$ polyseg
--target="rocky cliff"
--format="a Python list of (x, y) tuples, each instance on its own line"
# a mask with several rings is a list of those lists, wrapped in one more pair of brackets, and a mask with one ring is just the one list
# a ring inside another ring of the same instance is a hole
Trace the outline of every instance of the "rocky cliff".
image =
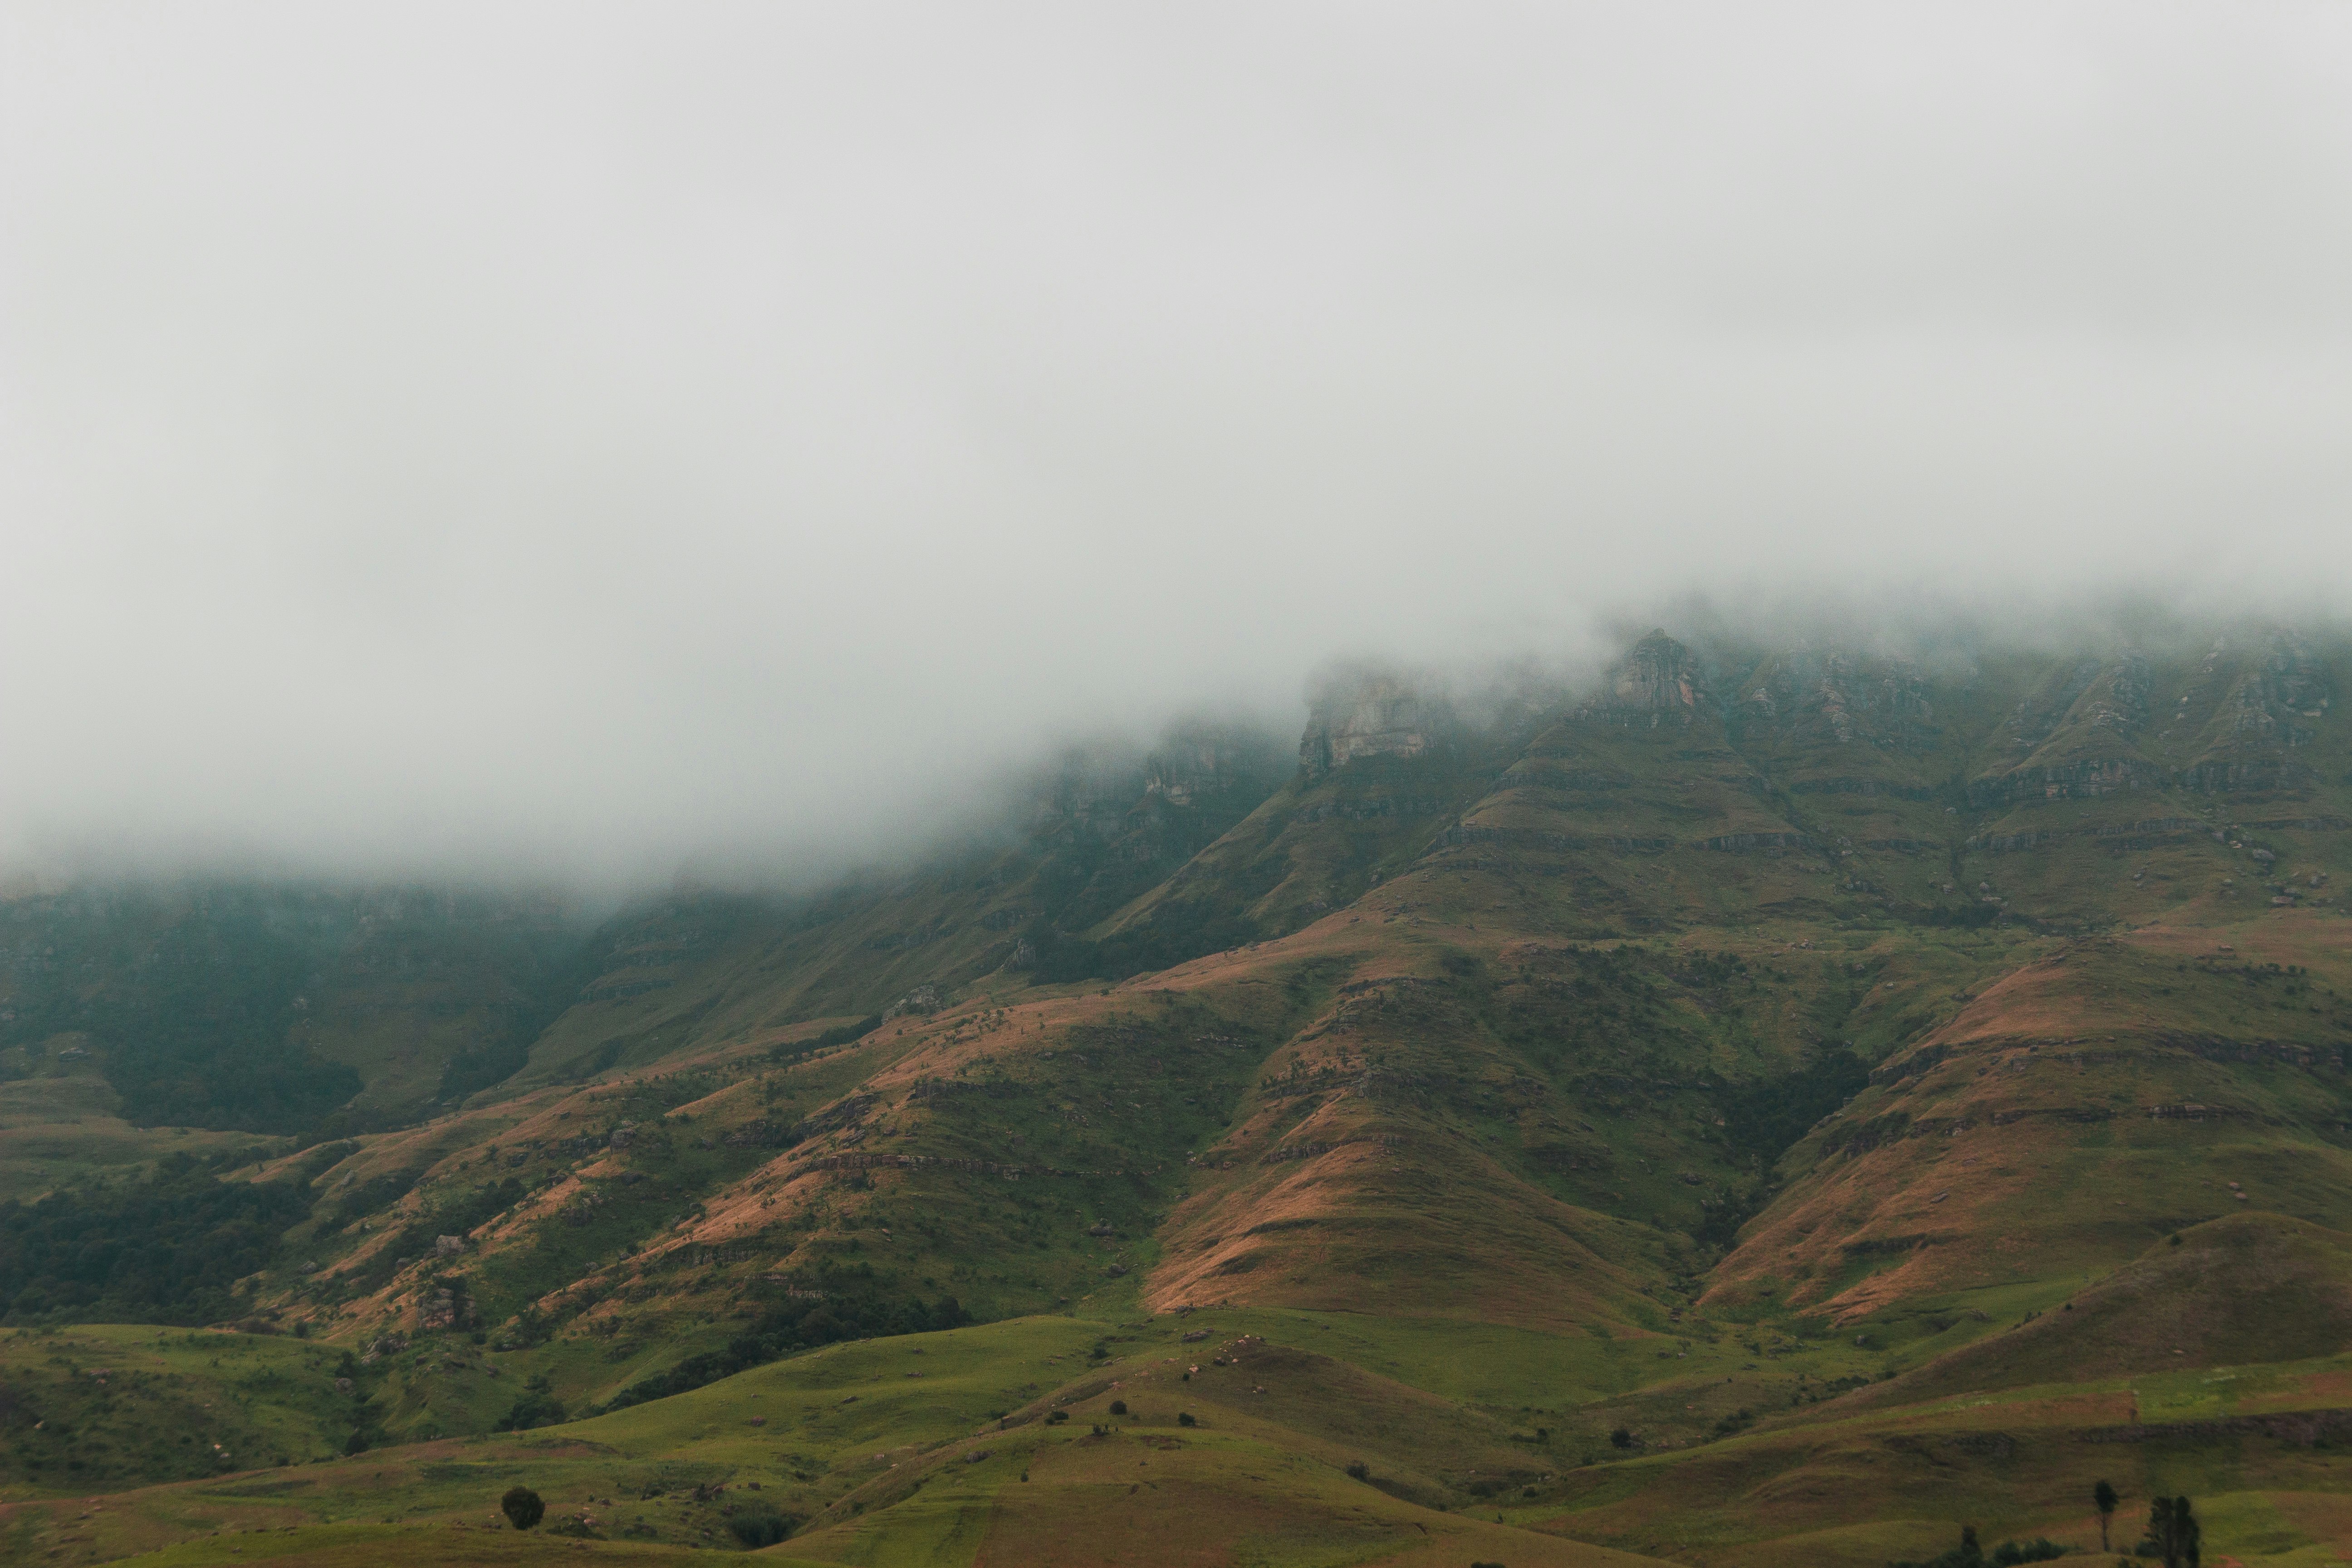
[(1427, 697), (1411, 679), (1393, 673), (1357, 669), (1331, 679), (1317, 692), (1298, 751), (1300, 766), (1311, 779), (1370, 756), (1422, 757), (1448, 743), (1458, 726), (1450, 704), (1442, 698)]

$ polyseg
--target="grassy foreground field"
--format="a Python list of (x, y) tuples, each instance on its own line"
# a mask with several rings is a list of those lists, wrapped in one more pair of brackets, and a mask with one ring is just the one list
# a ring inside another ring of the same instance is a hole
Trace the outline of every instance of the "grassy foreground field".
[[(2194, 1366), (2149, 1336), (2182, 1315), (2128, 1279), (2085, 1290), (2077, 1324), (2063, 1306), (1855, 1391), (1831, 1394), (1855, 1347), (1792, 1342), (1744, 1378), (1730, 1352), (1610, 1356), (1525, 1332), (1257, 1310), (1113, 1321), (1053, 1317), (836, 1346), (613, 1415), (518, 1435), (414, 1444), (353, 1456), (5, 1508), (0, 1538), (12, 1561), (505, 1563), (557, 1551), (630, 1558), (737, 1548), (736, 1520), (779, 1516), (796, 1527), (780, 1560), (866, 1563), (1878, 1563), (1941, 1551), (1963, 1519), (1995, 1539), (2044, 1537), (2095, 1551), (2091, 1483), (2105, 1478), (2130, 1500), (2185, 1491), (2200, 1498), (2210, 1542), (2243, 1563), (2325, 1564), (2352, 1550), (2352, 1352)], [(2249, 1215), (2217, 1223), (2148, 1261), (2147, 1272), (2178, 1270), (2181, 1254), (2263, 1252), (2284, 1275), (2256, 1310), (2346, 1292), (2341, 1238)], [(2085, 1352), (2145, 1343), (2153, 1367), (2109, 1375), (2020, 1383), (2065, 1349), (2035, 1342), (2055, 1333)], [(497, 1497), (518, 1483), (547, 1499), (548, 1520), (527, 1538), (496, 1517)], [(1580, 1409), (1638, 1425), (1630, 1449), (1574, 1432)], [(1725, 1415), (1696, 1436), (1646, 1418), (1701, 1402)], [(2219, 1287), (2199, 1293), (2189, 1316), (2236, 1310)], [(1969, 1373), (1983, 1387), (1938, 1395), (1937, 1385)], [(133, 1348), (115, 1332), (82, 1347)]]

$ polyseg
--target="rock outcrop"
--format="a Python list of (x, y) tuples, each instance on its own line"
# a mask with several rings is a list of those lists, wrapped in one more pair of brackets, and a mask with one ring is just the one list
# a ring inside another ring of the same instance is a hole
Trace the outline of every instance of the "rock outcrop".
[(1659, 628), (1638, 641), (1605, 676), (1601, 691), (1584, 704), (1579, 716), (1623, 728), (1688, 728), (1710, 698), (1691, 650)]
[(1367, 757), (1418, 758), (1445, 746), (1457, 724), (1450, 706), (1443, 698), (1425, 697), (1410, 680), (1388, 672), (1359, 671), (1333, 679), (1317, 694), (1299, 747), (1299, 763), (1308, 777), (1317, 777)]

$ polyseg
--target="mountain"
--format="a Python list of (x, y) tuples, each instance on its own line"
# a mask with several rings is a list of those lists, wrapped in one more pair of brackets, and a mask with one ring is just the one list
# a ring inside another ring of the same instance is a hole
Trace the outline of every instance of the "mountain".
[[(786, 896), (684, 886), (598, 919), (522, 896), (215, 884), (70, 889), (8, 900), (0, 1030), (0, 1468), (18, 1549), (122, 1557), (236, 1521), (293, 1528), (237, 1559), (506, 1560), (529, 1543), (484, 1530), (499, 1491), (528, 1480), (583, 1551), (629, 1556), (741, 1543), (822, 1562), (1885, 1562), (1935, 1558), (1958, 1532), (2095, 1545), (2090, 1485), (2199, 1496), (2210, 1551), (2247, 1563), (2352, 1552), (2351, 1489), (2320, 1445), (2351, 1440), (2352, 955), (2339, 889), (2352, 861), (2352, 740), (2333, 710), (2352, 651), (2340, 634), (2235, 626), (2136, 642), (1645, 634), (1589, 681), (1473, 689), (1423, 672), (1349, 667), (1315, 689), (1299, 739), (1196, 722), (1147, 748), (1075, 751), (1037, 772), (994, 826), (908, 861)], [(167, 1399), (205, 1446), (155, 1443), (142, 1422)]]

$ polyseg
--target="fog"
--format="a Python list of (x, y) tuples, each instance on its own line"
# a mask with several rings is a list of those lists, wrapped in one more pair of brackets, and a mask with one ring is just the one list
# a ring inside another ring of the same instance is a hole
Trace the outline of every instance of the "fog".
[(242, 864), (365, 875), (558, 875), (610, 885), (666, 877), (679, 862), (828, 865), (898, 842), (1071, 736), (1138, 735), (1202, 704), (1296, 726), (1306, 680), (1334, 658), (1582, 665), (1654, 604), (1908, 605), (2042, 630), (2076, 601), (2324, 613), (2352, 581), (2352, 12), (2328, 5), (1578, 6), (76, 5), (0, 7), (0, 862), (48, 868)]

